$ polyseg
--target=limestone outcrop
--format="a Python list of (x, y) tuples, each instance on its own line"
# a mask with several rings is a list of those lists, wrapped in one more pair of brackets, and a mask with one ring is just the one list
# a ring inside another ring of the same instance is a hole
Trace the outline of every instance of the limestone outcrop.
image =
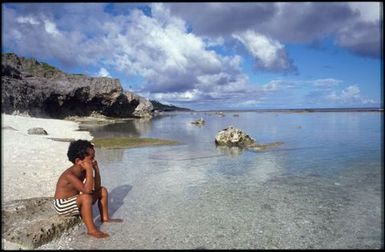
[(247, 134), (243, 132), (239, 129), (232, 126), (227, 127), (229, 128), (222, 129), (224, 130), (218, 132), (215, 138), (215, 144), (218, 146), (227, 146), (232, 148), (235, 147), (244, 148), (250, 150), (256, 151), (260, 151), (264, 150), (269, 147), (272, 147), (277, 146), (282, 144), (282, 142), (276, 142), (265, 144), (260, 144), (256, 143), (255, 139), (254, 139)]
[(44, 197), (42, 198), (33, 198), (21, 200), (10, 201), (2, 204), (2, 238), (7, 241), (22, 245), (22, 247), (29, 249), (34, 249), (59, 237), (67, 230), (82, 222), (79, 216), (72, 216), (68, 217), (60, 216), (55, 212), (52, 201), (53, 201), (53, 197)]
[(192, 122), (191, 123), (198, 126), (201, 126), (205, 124), (205, 120), (203, 118), (199, 118), (201, 119), (198, 119)]
[(245, 147), (252, 146), (256, 144), (255, 140), (248, 135), (243, 132), (239, 129), (232, 127), (234, 126), (228, 126), (230, 127), (224, 129), (217, 134), (215, 138), (215, 143), (218, 145), (225, 145), (230, 147), (234, 146), (241, 147)]
[(54, 118), (64, 118), (68, 116), (89, 116), (91, 113), (96, 112), (109, 117), (147, 117), (151, 116), (153, 109), (151, 102), (146, 99), (128, 91), (124, 91), (119, 80), (105, 77), (91, 77), (81, 74), (67, 74), (45, 63), (41, 63), (33, 59), (22, 58), (12, 53), (2, 54), (2, 112), (10, 114), (16, 111), (33, 116), (46, 116)]

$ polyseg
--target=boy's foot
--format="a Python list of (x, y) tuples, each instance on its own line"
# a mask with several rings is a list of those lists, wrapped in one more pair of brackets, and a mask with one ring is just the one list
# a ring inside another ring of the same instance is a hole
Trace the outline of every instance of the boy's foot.
[(120, 223), (124, 221), (121, 219), (108, 219), (106, 220), (101, 220), (101, 222), (106, 223)]
[(105, 238), (109, 237), (109, 234), (102, 232), (98, 230), (93, 232), (89, 232), (86, 234), (93, 236), (97, 238)]

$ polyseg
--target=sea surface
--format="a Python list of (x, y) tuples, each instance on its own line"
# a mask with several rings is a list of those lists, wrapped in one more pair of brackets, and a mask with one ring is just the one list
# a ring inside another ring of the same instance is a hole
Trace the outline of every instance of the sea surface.
[[(88, 128), (94, 137), (113, 136), (137, 136), (176, 140), (178, 145), (109, 150), (96, 148), (96, 156), (101, 170), (102, 184), (109, 189), (109, 205), (111, 218), (122, 218), (125, 222), (117, 224), (100, 224), (97, 207), (93, 206), (97, 227), (111, 235), (106, 239), (97, 239), (86, 235), (85, 225), (81, 224), (57, 240), (41, 247), (41, 249), (259, 249), (299, 249), (306, 248), (345, 249), (384, 248), (383, 185), (383, 112), (318, 112), (304, 113), (282, 112), (252, 112), (225, 112), (223, 117), (213, 112), (172, 112), (149, 120), (137, 119), (103, 126)], [(239, 128), (260, 143), (284, 142), (282, 144), (259, 152), (215, 146), (214, 140), (217, 133), (230, 125)], [(200, 127), (190, 122), (203, 117), (205, 124)]]

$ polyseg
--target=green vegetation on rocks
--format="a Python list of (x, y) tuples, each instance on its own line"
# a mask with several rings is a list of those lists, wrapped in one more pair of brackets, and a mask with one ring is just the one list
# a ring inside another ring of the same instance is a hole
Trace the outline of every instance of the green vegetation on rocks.
[(91, 141), (95, 144), (96, 147), (103, 148), (115, 149), (124, 148), (131, 148), (148, 146), (165, 145), (173, 145), (178, 143), (178, 142), (171, 140), (166, 140), (153, 138), (149, 138), (127, 137), (110, 137), (108, 138), (95, 138)]

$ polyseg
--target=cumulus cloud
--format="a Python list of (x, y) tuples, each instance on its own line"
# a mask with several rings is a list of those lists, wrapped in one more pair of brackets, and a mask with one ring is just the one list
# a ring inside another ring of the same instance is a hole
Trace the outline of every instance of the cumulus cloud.
[(180, 17), (192, 24), (193, 32), (199, 35), (211, 37), (214, 36), (228, 36), (235, 32), (242, 31), (246, 28), (250, 28), (255, 26), (255, 24), (260, 24), (268, 22), (272, 20), (278, 10), (276, 4), (272, 3), (243, 3), (182, 3), (174, 4), (170, 3), (165, 5), (170, 9), (171, 13)]
[(313, 85), (318, 88), (327, 89), (335, 87), (341, 83), (343, 81), (330, 78), (326, 78), (328, 79), (319, 79), (312, 81)]
[(120, 49), (115, 50), (114, 57), (110, 63), (116, 62), (118, 68), (133, 74), (141, 74), (146, 80), (144, 84), (143, 91), (160, 92), (185, 92), (198, 87), (210, 87), (215, 84), (222, 85), (226, 85), (230, 82), (226, 78), (222, 78), (215, 83), (207, 83), (217, 75), (222, 77), (225, 73), (235, 76), (240, 73), (237, 63), (237, 57), (224, 57), (210, 50), (206, 50), (205, 45), (202, 39), (186, 31), (186, 26), (182, 20), (169, 17), (167, 10), (158, 5), (154, 5), (152, 18), (139, 11), (134, 11), (130, 19), (130, 25), (125, 33), (117, 35), (117, 39), (114, 39), (115, 47)]
[(40, 22), (36, 20), (32, 17), (27, 17), (19, 16), (19, 18), (18, 16), (16, 20), (18, 23), (27, 24), (36, 25), (40, 24)]
[(354, 106), (361, 105), (359, 106), (366, 105), (378, 105), (380, 102), (368, 98), (362, 94), (360, 88), (356, 85), (350, 85), (341, 89), (332, 88), (328, 87), (327, 89), (317, 89), (313, 90), (305, 97), (308, 101), (312, 101), (314, 105), (315, 104), (329, 104), (329, 106)]
[(192, 3), (168, 4), (172, 14), (179, 16), (190, 23), (194, 32), (199, 35), (209, 37), (228, 37), (235, 33), (251, 30), (269, 37), (282, 43), (290, 43), (294, 42), (307, 43), (317, 42), (327, 37), (332, 37), (341, 46), (346, 48), (352, 52), (363, 56), (380, 57), (381, 51), (381, 25), (382, 19), (380, 13), (382, 4), (378, 2), (360, 3), (332, 3), (302, 2), (298, 3), (292, 2), (284, 3), (206, 3), (196, 4)]
[[(311, 3), (209, 3), (152, 4), (145, 12), (136, 5), (125, 4), (116, 9), (106, 4), (60, 4), (28, 4), (3, 6), (3, 46), (23, 56), (33, 56), (39, 59), (54, 59), (66, 66), (90, 66), (100, 70), (93, 70), (101, 76), (111, 76), (106, 69), (119, 71), (127, 76), (140, 76), (143, 81), (136, 91), (151, 99), (182, 104), (193, 102), (199, 107), (216, 102), (231, 106), (238, 104), (250, 105), (268, 103), (275, 94), (287, 92), (311, 83), (314, 88), (322, 89), (322, 96), (337, 101), (354, 97), (354, 87), (343, 92), (329, 93), (340, 83), (333, 79), (324, 79), (317, 82), (307, 81), (298, 82), (273, 80), (265, 84), (252, 83), (242, 69), (243, 58), (234, 51), (221, 53), (220, 47), (228, 46), (229, 41), (240, 44), (255, 60), (255, 66), (257, 70), (289, 72), (296, 69), (285, 48), (285, 43), (294, 41), (307, 42), (319, 39), (327, 35), (334, 35), (340, 44), (357, 53), (375, 56), (377, 39), (375, 35), (379, 19), (366, 14), (359, 15), (363, 7), (343, 4), (326, 3), (322, 5)], [(364, 52), (362, 45), (367, 42), (368, 47)], [(356, 96), (363, 97), (359, 92)]]
[[(223, 43), (220, 39), (212, 40), (210, 45), (206, 44), (206, 40), (190, 32), (185, 21), (170, 14), (170, 10), (162, 4), (151, 4), (151, 16), (136, 8), (120, 15), (111, 15), (103, 11), (101, 6), (84, 4), (81, 8), (74, 5), (60, 4), (55, 6), (49, 5), (39, 8), (29, 5), (22, 9), (17, 11), (12, 8), (6, 9), (5, 26), (9, 28), (5, 32), (6, 36), (6, 46), (24, 55), (35, 55), (39, 58), (50, 57), (66, 65), (99, 66), (98, 76), (109, 76), (107, 68), (117, 70), (129, 76), (142, 76), (143, 82), (138, 92), (144, 94), (149, 94), (149, 98), (184, 102), (201, 100), (210, 101), (228, 98), (232, 92), (238, 93), (247, 92), (248, 84), (247, 79), (240, 66), (242, 60), (239, 55), (220, 55), (209, 47)], [(88, 7), (100, 16), (96, 19), (94, 15), (65, 15), (64, 13), (84, 14)], [(20, 38), (15, 42), (16, 32)], [(58, 7), (66, 12), (57, 12)], [(101, 63), (105, 68), (99, 68)], [(75, 25), (74, 20), (80, 23)]]
[(358, 86), (356, 85), (350, 85), (339, 93), (333, 91), (325, 97), (325, 98), (334, 102), (346, 104), (370, 104), (375, 103), (372, 99), (368, 99), (362, 96), (361, 92)]
[(97, 75), (103, 77), (111, 77), (111, 76), (107, 69), (106, 69), (102, 67), (99, 71)]
[(250, 54), (254, 56), (256, 60), (256, 68), (261, 69), (273, 71), (292, 71), (296, 69), (293, 65), (291, 59), (289, 59), (283, 45), (277, 41), (258, 33), (251, 30), (247, 30), (243, 32), (235, 33), (232, 36), (238, 40), (246, 47)]

